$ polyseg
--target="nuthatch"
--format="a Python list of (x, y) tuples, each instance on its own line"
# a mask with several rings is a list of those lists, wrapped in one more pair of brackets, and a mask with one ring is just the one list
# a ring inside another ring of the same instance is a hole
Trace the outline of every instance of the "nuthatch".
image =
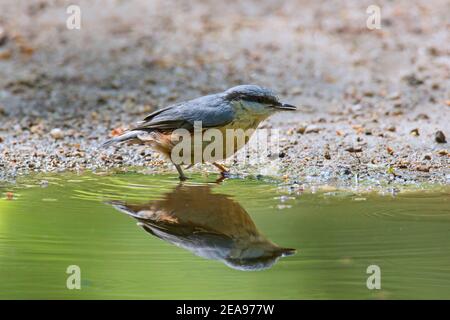
[(118, 210), (131, 216), (137, 220), (139, 226), (149, 233), (165, 241), (192, 252), (197, 255), (209, 259), (219, 260), (231, 268), (247, 271), (261, 270), (270, 268), (279, 258), (293, 255), (297, 251), (293, 249), (280, 247), (261, 234), (245, 209), (237, 202), (225, 195), (211, 192), (211, 186), (197, 185), (198, 186), (180, 185), (160, 199), (142, 204), (135, 204), (118, 201), (107, 202)]
[[(195, 123), (201, 123), (203, 129), (215, 128), (223, 132), (229, 129), (240, 130), (256, 129), (261, 122), (278, 110), (296, 110), (295, 106), (281, 103), (273, 91), (256, 85), (240, 85), (220, 93), (208, 95), (160, 109), (150, 114), (136, 127), (119, 136), (105, 142), (102, 146), (107, 147), (115, 143), (128, 142), (150, 145), (155, 150), (161, 153), (173, 162), (179, 174), (181, 180), (185, 180), (186, 178), (179, 163), (174, 162), (172, 158), (172, 151), (177, 143), (175, 143), (172, 134), (177, 129), (185, 129), (193, 135)], [(220, 160), (226, 159), (240, 149), (243, 145), (236, 146), (229, 152), (225, 152)], [(228, 170), (222, 165), (214, 161), (212, 164), (216, 166), (223, 175)], [(227, 145), (227, 141), (223, 141), (223, 145)], [(222, 138), (226, 140), (226, 133)], [(192, 165), (197, 161), (193, 160)]]

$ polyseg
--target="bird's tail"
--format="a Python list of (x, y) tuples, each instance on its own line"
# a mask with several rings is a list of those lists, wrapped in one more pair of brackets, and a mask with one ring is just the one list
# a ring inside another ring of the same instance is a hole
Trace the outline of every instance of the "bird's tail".
[(141, 132), (143, 131), (130, 131), (106, 141), (100, 145), (100, 148), (106, 148), (110, 146), (118, 143), (122, 143), (126, 141), (134, 140), (138, 139), (138, 135), (143, 133)]

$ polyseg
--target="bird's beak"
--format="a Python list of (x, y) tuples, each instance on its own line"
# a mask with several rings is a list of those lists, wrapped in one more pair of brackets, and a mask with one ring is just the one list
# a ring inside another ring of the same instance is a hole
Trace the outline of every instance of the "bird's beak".
[(295, 110), (297, 109), (296, 106), (295, 106), (288, 104), (278, 103), (280, 104), (276, 105), (272, 106), (276, 109), (283, 110)]
[(297, 250), (292, 248), (280, 248), (279, 252), (282, 257), (285, 257), (295, 255), (297, 252)]

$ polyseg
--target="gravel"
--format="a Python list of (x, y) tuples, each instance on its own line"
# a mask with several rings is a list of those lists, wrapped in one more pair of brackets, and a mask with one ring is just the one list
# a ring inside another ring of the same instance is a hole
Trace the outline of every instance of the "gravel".
[[(258, 176), (265, 173), (281, 178), (289, 185), (314, 184), (345, 185), (364, 182), (370, 185), (427, 183), (450, 184), (450, 158), (445, 135), (449, 135), (450, 111), (450, 37), (448, 25), (449, 2), (444, 0), (401, 2), (381, 1), (382, 25), (381, 30), (367, 30), (366, 25), (366, 7), (371, 4), (354, 0), (323, 4), (316, 1), (285, 2), (271, 1), (204, 1), (192, 3), (173, 1), (110, 1), (100, 4), (90, 1), (76, 1), (82, 12), (82, 30), (68, 30), (65, 26), (67, 1), (29, 3), (6, 0), (0, 2), (0, 180), (13, 180), (19, 175), (41, 172), (139, 170), (149, 173), (175, 172), (170, 165), (146, 147), (136, 146), (99, 150), (98, 145), (107, 138), (124, 130), (153, 110), (175, 102), (222, 90), (238, 84), (255, 83), (277, 90), (286, 102), (300, 106), (297, 112), (277, 114), (263, 124), (264, 128), (280, 129), (279, 166), (274, 174), (258, 166), (233, 165), (233, 172)], [(193, 172), (215, 171), (211, 166), (195, 166)]]

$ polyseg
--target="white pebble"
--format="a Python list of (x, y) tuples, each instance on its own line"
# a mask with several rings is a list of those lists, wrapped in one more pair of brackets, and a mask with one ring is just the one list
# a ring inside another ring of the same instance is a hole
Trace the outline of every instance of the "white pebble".
[(50, 135), (55, 139), (61, 139), (65, 136), (64, 135), (63, 131), (59, 128), (55, 128), (51, 130)]

